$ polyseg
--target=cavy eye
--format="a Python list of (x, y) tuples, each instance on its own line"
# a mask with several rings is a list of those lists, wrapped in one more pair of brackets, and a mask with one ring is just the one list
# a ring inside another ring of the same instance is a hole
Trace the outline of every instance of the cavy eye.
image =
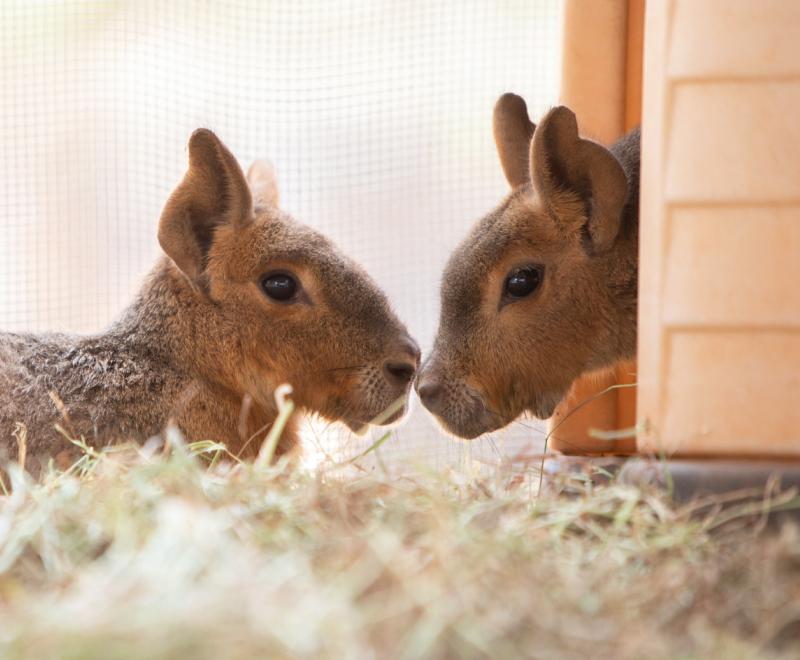
[(542, 268), (537, 266), (525, 266), (514, 270), (509, 274), (505, 281), (504, 288), (504, 296), (511, 299), (517, 299), (526, 297), (535, 291), (540, 285), (542, 278)]
[(260, 281), (260, 285), (265, 294), (271, 299), (278, 302), (291, 302), (297, 295), (299, 288), (298, 282), (292, 275), (285, 273), (271, 273), (262, 277)]

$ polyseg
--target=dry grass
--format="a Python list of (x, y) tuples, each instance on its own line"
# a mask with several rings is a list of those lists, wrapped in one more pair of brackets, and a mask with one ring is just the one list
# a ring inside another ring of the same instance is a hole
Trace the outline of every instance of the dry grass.
[(0, 497), (0, 655), (4, 658), (223, 658), (648, 657), (797, 657), (800, 647), (800, 530), (796, 527), (764, 528), (759, 518), (731, 515), (724, 525), (719, 513), (699, 514), (672, 506), (663, 496), (616, 484), (600, 488), (570, 484), (559, 494), (537, 497), (527, 480), (505, 474), (480, 477), (455, 474), (391, 480), (380, 475), (329, 470), (311, 474), (281, 466), (226, 465), (213, 445), (178, 447), (168, 454), (130, 450), (87, 456), (68, 473), (52, 473), (35, 485), (13, 471), (13, 494)]

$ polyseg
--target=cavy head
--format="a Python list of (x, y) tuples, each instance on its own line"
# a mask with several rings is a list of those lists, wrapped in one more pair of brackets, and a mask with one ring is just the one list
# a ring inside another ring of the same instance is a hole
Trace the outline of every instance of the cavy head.
[[(189, 170), (166, 204), (159, 226), (159, 243), (188, 281), (207, 315), (215, 317), (208, 325), (220, 334), (220, 357), (197, 356), (220, 369), (225, 385), (269, 407), (277, 384), (291, 383), (295, 404), (331, 420), (340, 420), (357, 430), (406, 396), (420, 360), (418, 347), (392, 311), (385, 296), (368, 275), (323, 235), (295, 221), (279, 209), (276, 179), (271, 167), (261, 160), (253, 164), (246, 178), (233, 156), (212, 132), (201, 128), (189, 138)], [(388, 423), (403, 414), (402, 405), (384, 421)]]
[(513, 191), (499, 206), (478, 222), (452, 255), (442, 277), (440, 326), (433, 350), (423, 366), (416, 385), (422, 401), (448, 431), (467, 439), (505, 426), (525, 411), (547, 419), (578, 375), (614, 361), (620, 312), (614, 287), (627, 286), (637, 273), (617, 264), (616, 245), (627, 195), (627, 180), (621, 165), (605, 147), (579, 136), (574, 114), (565, 107), (554, 108), (536, 127), (530, 121), (522, 98), (508, 94), (499, 99), (494, 111), (494, 133), (503, 169)]

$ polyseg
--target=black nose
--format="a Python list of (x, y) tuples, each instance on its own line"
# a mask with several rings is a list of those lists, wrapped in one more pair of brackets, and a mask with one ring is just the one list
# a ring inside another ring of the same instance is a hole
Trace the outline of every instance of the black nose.
[(443, 388), (440, 383), (432, 379), (423, 378), (417, 385), (417, 392), (424, 406), (431, 412), (436, 413), (441, 411), (443, 400)]

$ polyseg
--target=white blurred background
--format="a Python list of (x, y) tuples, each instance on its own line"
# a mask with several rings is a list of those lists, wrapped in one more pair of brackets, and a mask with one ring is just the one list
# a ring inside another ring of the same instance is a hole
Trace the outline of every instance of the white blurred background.
[[(156, 1), (0, 0), (0, 327), (4, 330), (59, 330), (88, 333), (102, 329), (122, 309), (157, 256), (156, 226), (162, 205), (186, 168), (186, 139), (200, 125), (214, 129), (246, 168), (254, 158), (268, 157), (278, 169), (283, 207), (298, 219), (327, 233), (374, 276), (425, 351), (431, 344), (438, 319), (438, 281), (449, 252), (474, 222), (507, 192), (491, 136), (491, 110), (496, 97), (508, 90), (523, 94), (535, 118), (557, 101), (560, 41), (559, 0), (454, 1), (390, 0)], [(544, 429), (538, 421), (524, 421), (470, 444), (444, 437), (417, 402), (409, 419), (383, 445), (375, 456), (391, 467), (417, 463), (436, 469), (470, 459), (495, 462), (505, 455), (540, 451)], [(340, 458), (363, 452), (378, 435), (355, 439), (342, 429), (310, 425), (311, 456), (320, 447)]]

